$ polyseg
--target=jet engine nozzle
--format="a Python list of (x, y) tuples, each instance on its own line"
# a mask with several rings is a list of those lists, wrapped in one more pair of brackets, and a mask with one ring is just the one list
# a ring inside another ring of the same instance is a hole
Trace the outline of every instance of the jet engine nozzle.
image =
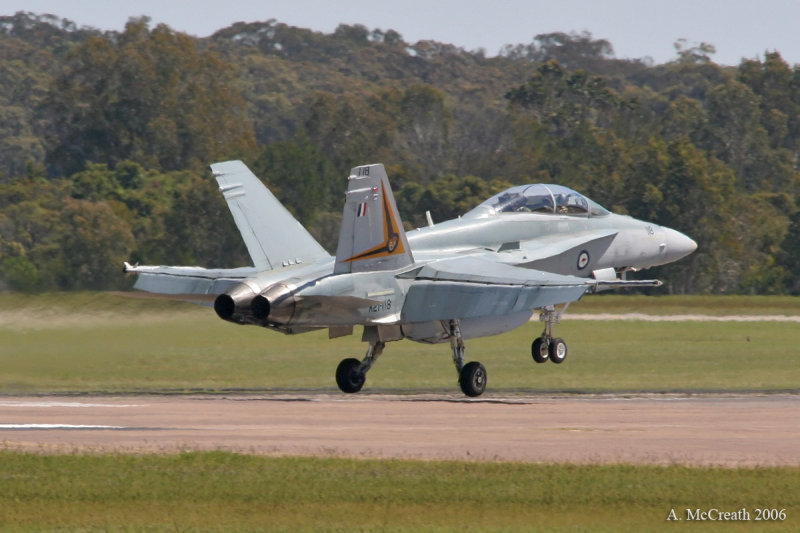
[(289, 324), (294, 316), (297, 300), (294, 293), (295, 288), (292, 284), (278, 283), (269, 287), (253, 298), (250, 308), (253, 317), (257, 319), (284, 325)]
[(246, 323), (250, 317), (250, 309), (251, 303), (256, 295), (252, 288), (245, 284), (239, 284), (227, 292), (219, 295), (215, 300), (214, 305), (214, 310), (221, 319), (240, 324)]
[(253, 300), (251, 306), (251, 310), (255, 318), (264, 320), (268, 318), (271, 309), (271, 305), (269, 301), (266, 297), (259, 293)]
[(235, 312), (235, 302), (231, 296), (227, 294), (220, 294), (215, 300), (214, 305), (214, 309), (218, 316), (224, 320), (230, 320)]

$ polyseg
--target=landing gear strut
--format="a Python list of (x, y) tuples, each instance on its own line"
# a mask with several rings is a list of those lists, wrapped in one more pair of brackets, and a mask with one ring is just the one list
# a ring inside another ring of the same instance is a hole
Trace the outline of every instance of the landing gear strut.
[(543, 363), (549, 360), (555, 363), (559, 364), (563, 362), (567, 355), (567, 346), (563, 339), (553, 337), (553, 329), (554, 325), (559, 323), (563, 313), (567, 308), (569, 304), (566, 304), (560, 311), (556, 311), (554, 306), (547, 306), (541, 313), (539, 318), (545, 325), (542, 335), (534, 340), (531, 347), (532, 357), (536, 363)]
[(479, 396), (484, 392), (487, 381), (487, 373), (485, 368), (480, 362), (470, 362), (464, 365), (464, 355), (465, 347), (458, 320), (451, 320), (449, 324), (450, 330), (450, 341), (453, 353), (453, 360), (459, 375), (459, 384), (463, 393), (470, 397), (475, 397)]
[[(452, 350), (453, 361), (459, 375), (459, 385), (464, 394), (470, 397), (480, 396), (485, 390), (487, 379), (487, 373), (485, 367), (479, 362), (464, 363), (464, 357), (465, 347), (458, 320), (450, 320), (449, 323), (442, 322), (443, 327), (449, 327), (449, 338)], [(349, 393), (355, 393), (361, 390), (366, 381), (366, 374), (383, 351), (385, 347), (385, 342), (381, 340), (371, 340), (364, 359), (360, 361), (355, 358), (347, 358), (341, 361), (336, 370), (336, 382), (342, 392)]]
[(367, 371), (371, 368), (375, 361), (381, 354), (385, 346), (384, 342), (370, 343), (364, 359), (360, 361), (354, 358), (348, 358), (341, 361), (336, 370), (336, 380), (337, 384), (342, 391), (346, 393), (355, 393), (361, 390), (365, 382)]

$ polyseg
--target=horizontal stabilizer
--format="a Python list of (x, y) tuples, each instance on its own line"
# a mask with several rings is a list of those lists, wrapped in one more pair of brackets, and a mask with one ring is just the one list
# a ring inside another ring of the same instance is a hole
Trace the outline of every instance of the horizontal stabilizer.
[(308, 263), (330, 257), (324, 249), (275, 197), (269, 190), (248, 168), (243, 162), (237, 160), (212, 164), (211, 168), (232, 214), (256, 269), (261, 270), (273, 269), (300, 263)]
[(137, 274), (137, 279), (134, 285), (135, 289), (169, 296), (172, 299), (206, 303), (212, 302), (217, 295), (225, 292), (246, 278), (255, 274), (256, 270), (250, 267), (231, 269), (208, 269), (200, 267), (166, 266), (146, 266), (132, 265), (124, 262), (124, 272), (128, 274)]

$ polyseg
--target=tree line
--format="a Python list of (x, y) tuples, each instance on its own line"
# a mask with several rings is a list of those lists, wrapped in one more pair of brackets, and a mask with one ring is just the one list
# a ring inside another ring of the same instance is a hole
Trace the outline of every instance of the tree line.
[(676, 42), (676, 59), (665, 64), (615, 59), (612, 44), (583, 33), (538, 35), (528, 44), (508, 45), (496, 56), (431, 41), (408, 43), (396, 31), (341, 25), (329, 35), (271, 21), (234, 24), (207, 38), (195, 38), (142, 18), (130, 19), (123, 32), (101, 32), (47, 15), (18, 13), (0, 20), (0, 288), (24, 291), (125, 288), (131, 283), (120, 274), (121, 261), (237, 267), (250, 262), (206, 165), (215, 161), (242, 158), (329, 251), (336, 247), (346, 173), (353, 166), (380, 161), (386, 165), (406, 226), (424, 225), (426, 210), (437, 220), (458, 216), (505, 186), (534, 182), (559, 183), (575, 188), (611, 210), (678, 229), (698, 241), (698, 251), (682, 261), (646, 274), (663, 278), (670, 293), (800, 294), (800, 66), (789, 66), (776, 51), (727, 67), (713, 63), (713, 45)]

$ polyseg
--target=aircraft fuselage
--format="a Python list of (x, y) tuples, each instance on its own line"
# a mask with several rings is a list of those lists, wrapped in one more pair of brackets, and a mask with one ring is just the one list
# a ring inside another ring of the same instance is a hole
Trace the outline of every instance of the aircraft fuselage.
[(593, 271), (607, 268), (640, 270), (673, 262), (689, 254), (696, 249), (696, 243), (688, 237), (672, 229), (631, 217), (611, 213), (601, 217), (594, 217), (524, 213), (516, 213), (477, 218), (460, 218), (407, 232), (409, 243), (416, 258), (439, 257), (445, 254), (461, 254), (476, 250), (490, 250), (502, 253), (507, 252), (522, 265), (526, 265), (526, 254), (510, 254), (517, 249), (537, 258), (537, 249), (559, 243), (572, 236), (578, 237), (576, 248), (579, 255), (583, 247), (580, 238), (585, 235), (587, 241), (597, 232), (607, 231), (613, 233), (599, 255), (592, 254), (580, 269), (542, 269), (562, 274), (589, 276)]

